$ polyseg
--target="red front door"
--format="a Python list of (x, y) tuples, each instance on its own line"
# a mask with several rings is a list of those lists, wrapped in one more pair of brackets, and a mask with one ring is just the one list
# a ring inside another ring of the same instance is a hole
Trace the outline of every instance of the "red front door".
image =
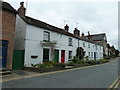
[(65, 50), (61, 50), (61, 63), (65, 63)]

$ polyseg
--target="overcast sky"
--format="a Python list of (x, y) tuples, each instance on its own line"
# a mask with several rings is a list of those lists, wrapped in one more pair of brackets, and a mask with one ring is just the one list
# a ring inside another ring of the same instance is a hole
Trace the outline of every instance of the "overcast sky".
[[(70, 29), (71, 30), (69, 30), (72, 34), (74, 29), (76, 26), (80, 31), (81, 33), (84, 32), (86, 36), (88, 31), (90, 31), (91, 34), (106, 33), (108, 42), (110, 45), (114, 45), (117, 50), (118, 46), (118, 0), (111, 0), (107, 1), (99, 0), (63, 0), (53, 0), (48, 2), (48, 0), (41, 1), (41, 0), (5, 0), (3, 0), (8, 2), (16, 9), (20, 8), (19, 7), (19, 3), (22, 1), (24, 1), (25, 3), (25, 7), (27, 6), (27, 11), (26, 15), (32, 17), (36, 19), (38, 19), (47, 23), (58, 27), (63, 28), (66, 23), (69, 25)], [(26, 1), (27, 1), (27, 3), (26, 5)]]

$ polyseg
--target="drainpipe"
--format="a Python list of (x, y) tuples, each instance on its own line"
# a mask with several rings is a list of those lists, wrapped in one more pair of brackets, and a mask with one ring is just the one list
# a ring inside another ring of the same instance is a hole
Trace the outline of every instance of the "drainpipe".
[[(78, 40), (78, 48), (79, 46), (79, 38)], [(79, 53), (78, 55), (78, 60), (79, 58)]]

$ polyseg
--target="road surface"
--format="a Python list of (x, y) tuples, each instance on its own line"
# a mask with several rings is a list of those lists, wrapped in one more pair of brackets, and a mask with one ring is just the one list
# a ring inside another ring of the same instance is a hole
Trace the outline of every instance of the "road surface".
[(112, 61), (106, 64), (97, 66), (89, 67), (87, 68), (83, 68), (71, 70), (60, 72), (49, 74), (49, 73), (45, 75), (35, 76), (28, 78), (13, 80), (5, 82), (2, 83), (3, 88), (107, 88), (111, 86), (113, 82), (117, 79), (118, 75), (118, 60), (112, 60)]

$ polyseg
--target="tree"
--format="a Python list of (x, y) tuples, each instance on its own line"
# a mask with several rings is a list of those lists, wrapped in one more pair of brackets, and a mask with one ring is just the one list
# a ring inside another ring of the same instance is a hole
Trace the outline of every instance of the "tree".
[(120, 52), (117, 50), (115, 50), (115, 55), (118, 56)]

